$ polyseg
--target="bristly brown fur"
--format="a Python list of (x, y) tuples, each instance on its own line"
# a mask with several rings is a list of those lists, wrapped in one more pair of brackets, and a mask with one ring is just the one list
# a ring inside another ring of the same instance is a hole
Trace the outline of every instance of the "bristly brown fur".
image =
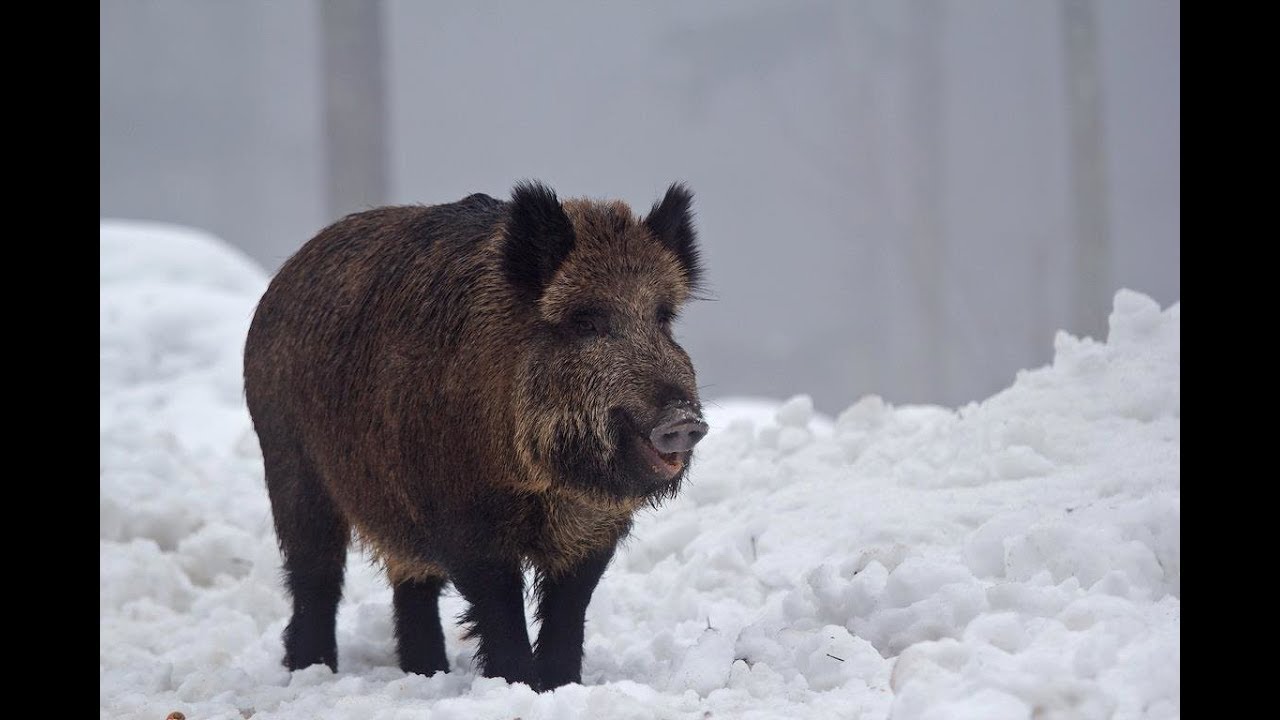
[[(478, 658), (486, 672), (547, 687), (575, 679), (580, 661), (581, 627), (572, 625), (639, 506), (676, 494), (688, 462), (676, 477), (657, 481), (636, 454), (666, 406), (699, 408), (693, 366), (666, 325), (701, 279), (687, 188), (675, 184), (643, 220), (620, 201), (561, 200), (538, 183), (520, 183), (507, 203), (479, 194), (449, 205), (388, 207), (349, 216), (322, 231), (282, 267), (258, 306), (245, 347), (246, 396), (263, 452), (268, 486), (295, 612), (286, 635), (286, 664), (325, 662), (337, 667), (331, 617), (341, 590), (343, 554), (353, 532), (382, 564), (397, 592), (398, 636), (406, 669), (428, 672), (445, 668), (442, 638), (400, 626), (402, 615), (433, 607), (440, 582), (448, 576), (473, 605), (468, 615), (482, 637)], [(570, 609), (544, 622), (544, 633), (563, 633), (567, 640), (540, 637), (535, 658), (510, 622), (510, 598), (486, 591), (520, 582), (510, 573), (527, 562), (538, 570), (548, 599)]]

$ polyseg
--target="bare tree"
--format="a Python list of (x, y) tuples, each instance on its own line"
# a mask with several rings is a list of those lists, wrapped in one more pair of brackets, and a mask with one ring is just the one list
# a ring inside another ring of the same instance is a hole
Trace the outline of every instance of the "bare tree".
[(907, 7), (905, 68), (906, 118), (913, 124), (907, 149), (910, 159), (907, 172), (912, 208), (906, 220), (907, 254), (920, 304), (924, 354), (929, 364), (923, 379), (925, 395), (931, 398), (950, 399), (950, 354), (947, 350), (944, 298), (946, 294), (945, 252), (943, 218), (945, 183), (944, 111), (942, 65), (943, 5), (935, 0), (912, 0)]
[(381, 0), (346, 1), (342, 0), (321, 0), (321, 12), (327, 166), (328, 212), (335, 218), (348, 213), (384, 203), (387, 199), (386, 140), (387, 122)]
[(1111, 291), (1110, 249), (1106, 156), (1096, 14), (1093, 0), (1062, 0), (1067, 102), (1070, 133), (1068, 149), (1075, 228), (1076, 260), (1073, 305), (1073, 328), (1076, 332), (1100, 337), (1104, 335)]

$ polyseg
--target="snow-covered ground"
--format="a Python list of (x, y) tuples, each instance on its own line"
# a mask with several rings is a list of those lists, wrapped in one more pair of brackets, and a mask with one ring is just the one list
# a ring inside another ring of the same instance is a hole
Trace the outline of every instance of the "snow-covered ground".
[[(1178, 717), (1180, 713), (1180, 306), (1163, 309), (1138, 292), (1117, 292), (1106, 342), (1057, 335), (1053, 365), (1020, 373), (1007, 390), (963, 409), (890, 405), (868, 396), (833, 419), (816, 417), (807, 398), (709, 402), (711, 433), (702, 444), (683, 497), (645, 514), (599, 587), (588, 613), (583, 684), (544, 694), (475, 675), (471, 646), (446, 622), (452, 672), (430, 678), (401, 673), (394, 652), (389, 588), (365, 557), (353, 551), (338, 626), (340, 673), (318, 666), (291, 674), (282, 667), (280, 636), (288, 615), (257, 444), (243, 403), (240, 362), (245, 330), (267, 278), (252, 262), (209, 235), (171, 226), (103, 221), (101, 233), (100, 716), (160, 720), (176, 709), (193, 719), (348, 718), (837, 718), (963, 720)], [(452, 591), (442, 602), (447, 621), (463, 609)]]

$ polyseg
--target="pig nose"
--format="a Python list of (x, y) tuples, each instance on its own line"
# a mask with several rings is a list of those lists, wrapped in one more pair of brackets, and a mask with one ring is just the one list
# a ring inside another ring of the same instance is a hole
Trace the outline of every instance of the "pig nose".
[(708, 426), (699, 415), (687, 408), (675, 407), (667, 410), (661, 415), (656, 426), (650, 434), (650, 440), (654, 447), (661, 453), (685, 452), (691, 449), (707, 434)]

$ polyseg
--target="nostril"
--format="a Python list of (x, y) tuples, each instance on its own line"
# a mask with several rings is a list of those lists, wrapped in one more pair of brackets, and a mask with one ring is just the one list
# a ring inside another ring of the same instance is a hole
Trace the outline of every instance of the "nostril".
[(708, 428), (707, 423), (700, 421), (690, 423), (688, 431), (690, 448), (696, 444), (707, 434)]

